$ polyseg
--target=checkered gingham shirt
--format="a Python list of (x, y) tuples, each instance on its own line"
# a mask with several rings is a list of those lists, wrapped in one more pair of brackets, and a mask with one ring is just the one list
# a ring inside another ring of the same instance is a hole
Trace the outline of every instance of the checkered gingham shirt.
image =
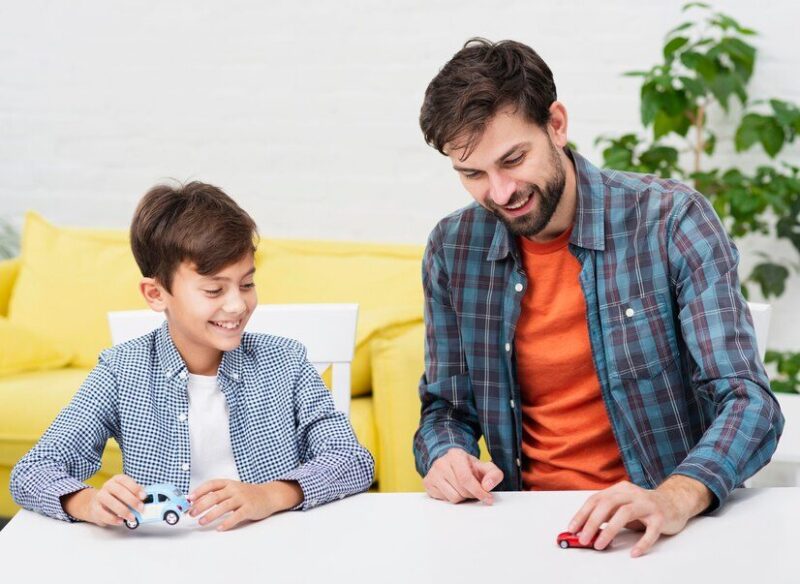
[[(191, 460), (188, 411), (187, 368), (171, 339), (166, 321), (163, 326), (144, 336), (116, 346), (101, 353), (99, 360), (68, 406), (64, 408), (34, 448), (21, 459), (11, 473), (11, 492), (18, 505), (59, 519), (72, 520), (63, 510), (59, 497), (86, 487), (82, 482), (98, 471), (106, 442), (111, 436), (119, 442), (123, 456), (123, 472), (142, 485), (170, 482), (186, 493), (189, 489)], [(262, 483), (275, 480), (298, 481), (304, 495), (303, 510), (368, 489), (373, 479), (374, 462), (369, 452), (358, 443), (345, 414), (334, 410), (332, 396), (307, 358), (305, 348), (296, 341), (262, 334), (244, 333), (240, 347), (224, 354), (218, 372), (218, 384), (228, 403), (231, 445), (238, 473), (244, 483)]]
[[(741, 293), (737, 273), (738, 253), (706, 198), (688, 187), (672, 180), (596, 168), (577, 153), (570, 153), (577, 173), (577, 209), (569, 249), (581, 264), (580, 283), (585, 297), (592, 355), (604, 402), (624, 466), (633, 484), (653, 489), (674, 473), (703, 482), (716, 498), (712, 508), (721, 504), (732, 490), (769, 461), (783, 428), (783, 419), (757, 352), (753, 322)], [(499, 490), (521, 490), (521, 395), (515, 369), (514, 336), (522, 298), (531, 283), (525, 273), (516, 242), (501, 222), (475, 202), (441, 220), (430, 235), (423, 260), (426, 334), (426, 368), (419, 387), (423, 413), (413, 446), (418, 470), (423, 476), (437, 458), (454, 446), (478, 456), (477, 439), (483, 434), (492, 460), (505, 474)]]

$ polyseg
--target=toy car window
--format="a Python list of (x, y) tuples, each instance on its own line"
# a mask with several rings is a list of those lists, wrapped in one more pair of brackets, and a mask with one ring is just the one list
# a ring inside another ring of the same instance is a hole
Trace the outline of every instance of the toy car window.
[(150, 504), (153, 503), (153, 496), (151, 493), (149, 496), (148, 494), (144, 500), (145, 505), (146, 504)]
[(167, 497), (166, 496), (162, 494), (158, 494), (158, 502), (165, 502), (167, 501)]

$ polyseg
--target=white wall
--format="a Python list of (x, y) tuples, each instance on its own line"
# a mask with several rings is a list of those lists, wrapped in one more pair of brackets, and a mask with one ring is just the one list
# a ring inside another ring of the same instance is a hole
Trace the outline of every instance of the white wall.
[[(459, 2), (338, 0), (274, 1), (56, 1), (30, 0), (0, 4), (0, 215), (18, 221), (25, 210), (32, 207), (59, 224), (126, 227), (137, 199), (154, 183), (167, 177), (204, 180), (220, 185), (253, 215), (265, 236), (409, 242), (421, 243), (438, 218), (469, 201), (445, 159), (424, 144), (416, 120), (426, 84), (469, 36), (512, 38), (531, 44), (553, 68), (561, 99), (571, 114), (571, 138), (592, 160), (601, 161), (592, 141), (601, 133), (618, 133), (638, 128), (638, 80), (620, 76), (623, 71), (648, 67), (658, 59), (664, 32), (681, 21), (680, 3), (651, 0)], [(800, 101), (800, 59), (796, 28), (800, 9), (793, 0), (773, 0), (766, 9), (750, 0), (728, 0), (715, 5), (763, 34), (755, 39), (760, 54), (751, 93)], [(800, 294), (800, 284), (796, 277), (787, 296), (777, 304), (772, 346), (800, 347), (800, 314), (792, 308)], [(746, 271), (756, 243), (743, 241)], [(720, 148), (720, 165), (730, 161), (731, 148)], [(800, 147), (795, 145), (788, 159), (800, 164)], [(755, 164), (760, 155), (745, 156), (743, 164)], [(722, 120), (724, 137), (734, 130)], [(792, 249), (778, 249), (794, 259)]]

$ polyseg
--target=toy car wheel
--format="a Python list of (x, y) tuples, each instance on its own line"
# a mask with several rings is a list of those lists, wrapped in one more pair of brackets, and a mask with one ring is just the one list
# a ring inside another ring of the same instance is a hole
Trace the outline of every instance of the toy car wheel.
[(133, 521), (125, 519), (124, 523), (128, 528), (132, 530), (137, 528), (139, 526), (139, 522), (135, 517)]
[(570, 543), (566, 540), (562, 540), (559, 544), (559, 545), (562, 549), (566, 549), (570, 547), (569, 544)]
[(178, 523), (179, 519), (178, 514), (173, 511), (167, 511), (164, 515), (163, 519), (170, 525), (174, 525)]

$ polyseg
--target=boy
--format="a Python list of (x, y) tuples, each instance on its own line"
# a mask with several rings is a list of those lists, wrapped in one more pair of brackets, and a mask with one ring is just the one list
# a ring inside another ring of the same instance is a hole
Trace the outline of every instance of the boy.
[[(250, 216), (217, 187), (193, 181), (182, 187), (156, 186), (145, 195), (135, 213), (130, 230), (132, 251), (143, 276), (139, 287), (150, 308), (166, 313), (166, 322), (156, 331), (102, 352), (97, 366), (33, 449), (18, 462), (11, 474), (11, 492), (18, 505), (65, 521), (83, 520), (105, 527), (134, 519), (130, 508), (143, 509), (144, 485), (171, 482), (190, 496), (192, 514), (203, 526), (227, 514), (217, 529), (226, 530), (245, 520), (259, 520), (286, 509), (308, 508), (367, 489), (373, 480), (374, 463), (369, 453), (359, 445), (345, 416), (333, 410), (333, 401), (299, 343), (288, 339), (242, 332), (258, 302), (253, 282), (256, 227)], [(113, 436), (122, 449), (124, 474), (110, 479), (98, 491), (81, 482), (98, 471), (106, 441)]]

